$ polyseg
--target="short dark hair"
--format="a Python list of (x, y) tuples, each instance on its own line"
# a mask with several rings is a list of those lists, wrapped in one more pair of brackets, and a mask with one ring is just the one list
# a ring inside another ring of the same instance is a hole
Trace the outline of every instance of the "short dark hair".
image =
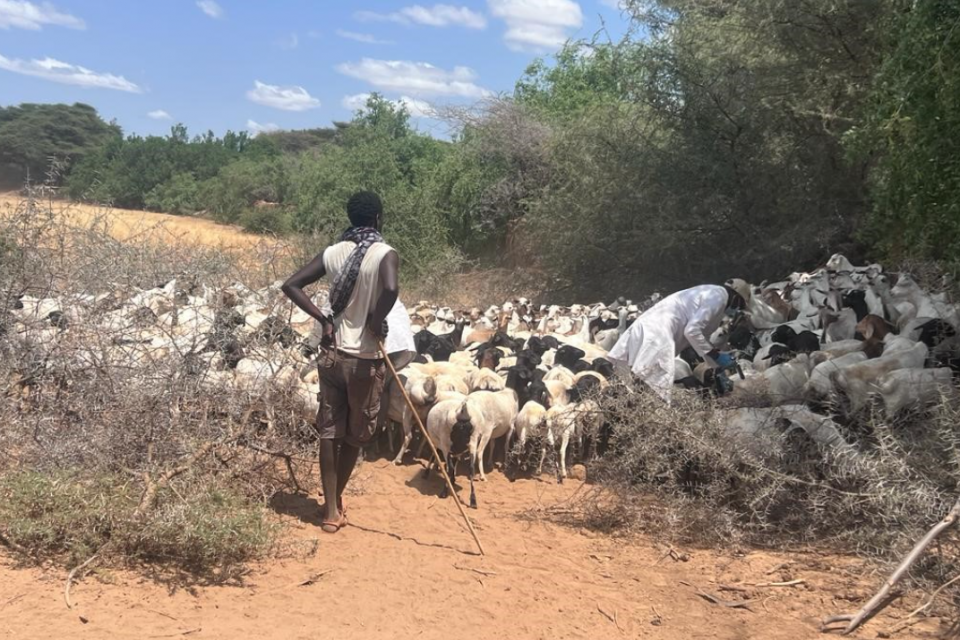
[(347, 204), (347, 211), (348, 217), (352, 225), (356, 227), (371, 227), (375, 226), (383, 211), (382, 203), (379, 197), (376, 193), (369, 191), (360, 191), (351, 196)]

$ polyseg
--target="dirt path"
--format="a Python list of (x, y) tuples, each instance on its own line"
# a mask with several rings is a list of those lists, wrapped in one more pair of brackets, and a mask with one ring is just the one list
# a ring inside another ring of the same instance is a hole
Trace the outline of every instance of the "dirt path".
[[(693, 638), (794, 640), (821, 637), (816, 626), (821, 614), (856, 609), (879, 579), (860, 579), (855, 561), (815, 555), (735, 554), (686, 549), (687, 561), (673, 560), (650, 541), (616, 539), (523, 516), (533, 507), (557, 505), (576, 492), (580, 484), (525, 480), (510, 484), (497, 472), (479, 490), (480, 509), (472, 513), (489, 556), (478, 558), (452, 504), (437, 499), (438, 479), (422, 480), (420, 466), (392, 467), (382, 460), (362, 465), (357, 476), (358, 493), (347, 502), (352, 525), (333, 537), (319, 531), (315, 498), (284, 496), (273, 502), (294, 540), (319, 540), (317, 553), (306, 559), (268, 561), (253, 567), (242, 586), (186, 587), (150, 580), (128, 572), (108, 572), (99, 579), (89, 577), (73, 588), (74, 611), (67, 610), (62, 599), (63, 570), (15, 569), (9, 560), (0, 561), (0, 638), (332, 638), (457, 638), (490, 639), (645, 638), (684, 640)], [(872, 638), (905, 612), (901, 607), (870, 622), (858, 636)], [(749, 610), (723, 608), (696, 595), (699, 589), (729, 600), (751, 600)], [(927, 621), (895, 638), (935, 637), (936, 621)], [(789, 579), (805, 580), (799, 587), (760, 588), (741, 585)], [(739, 585), (746, 591), (724, 590), (719, 585)], [(298, 584), (326, 571), (310, 585)]]

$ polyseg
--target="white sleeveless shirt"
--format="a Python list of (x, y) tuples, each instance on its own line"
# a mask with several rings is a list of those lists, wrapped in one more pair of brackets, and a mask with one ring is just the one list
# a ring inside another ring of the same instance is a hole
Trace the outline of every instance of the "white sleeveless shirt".
[[(382, 289), (382, 284), (379, 277), (379, 268), (383, 257), (394, 249), (385, 243), (374, 243), (368, 250), (362, 262), (355, 287), (346, 308), (336, 321), (336, 335), (337, 347), (344, 352), (357, 357), (367, 359), (376, 359), (381, 357), (376, 337), (366, 329), (367, 316), (373, 311)], [(345, 241), (328, 247), (323, 256), (324, 267), (331, 282), (335, 280), (350, 254), (357, 245), (353, 242)], [(324, 313), (331, 313), (328, 301)]]

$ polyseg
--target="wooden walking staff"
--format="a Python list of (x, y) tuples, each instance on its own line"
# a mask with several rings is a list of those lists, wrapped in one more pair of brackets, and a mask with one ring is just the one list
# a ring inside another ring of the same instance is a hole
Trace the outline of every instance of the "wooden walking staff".
[(387, 366), (390, 370), (395, 382), (398, 386), (422, 434), (429, 446), (436, 462), (458, 509), (479, 549), (480, 555), (485, 555), (484, 549), (474, 528), (465, 511), (457, 493), (435, 446), (417, 412), (392, 362), (388, 356), (382, 339), (379, 346)]

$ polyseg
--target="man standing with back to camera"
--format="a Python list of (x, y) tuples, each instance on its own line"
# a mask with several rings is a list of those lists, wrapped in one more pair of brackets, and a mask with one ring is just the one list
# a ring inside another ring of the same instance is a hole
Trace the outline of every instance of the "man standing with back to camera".
[[(379, 344), (387, 335), (387, 317), (397, 300), (399, 259), (395, 250), (384, 242), (381, 234), (383, 209), (379, 196), (367, 190), (352, 195), (347, 204), (347, 213), (351, 226), (341, 237), (339, 242), (328, 247), (283, 283), (282, 290), (293, 302), (322, 325), (323, 331), (319, 359), (321, 398), (316, 427), (320, 436), (320, 472), (325, 504), (321, 529), (334, 534), (347, 524), (342, 495), (357, 461), (360, 450), (375, 434), (385, 375), (385, 366)], [(328, 274), (332, 280), (328, 305), (321, 311), (302, 289)]]

